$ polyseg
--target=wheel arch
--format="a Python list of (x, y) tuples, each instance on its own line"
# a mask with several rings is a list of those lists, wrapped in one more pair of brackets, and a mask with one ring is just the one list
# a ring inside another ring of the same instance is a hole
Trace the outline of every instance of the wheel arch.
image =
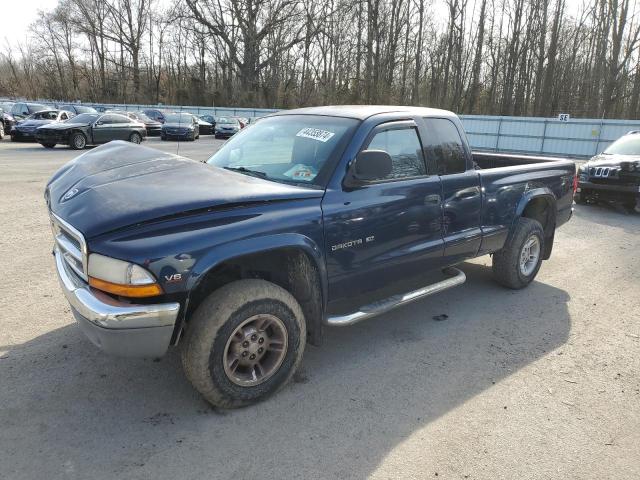
[(518, 204), (514, 220), (514, 224), (520, 217), (536, 220), (542, 225), (544, 233), (544, 241), (543, 260), (550, 258), (554, 241), (557, 211), (557, 201), (555, 196), (549, 188), (542, 187), (527, 191)]
[(248, 278), (260, 278), (274, 283), (284, 288), (292, 294), (301, 305), (307, 324), (307, 334), (309, 343), (319, 345), (322, 340), (323, 317), (325, 310), (327, 294), (327, 276), (321, 249), (308, 237), (297, 234), (280, 234), (272, 236), (249, 239), (216, 248), (196, 264), (187, 282), (188, 295), (178, 334), (187, 325), (189, 317), (205, 297), (217, 289), (233, 281)]

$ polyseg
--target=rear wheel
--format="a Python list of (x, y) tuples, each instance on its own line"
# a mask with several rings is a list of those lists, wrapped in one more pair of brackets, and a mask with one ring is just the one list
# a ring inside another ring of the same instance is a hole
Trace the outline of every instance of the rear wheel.
[(507, 288), (520, 289), (526, 287), (536, 276), (541, 265), (544, 242), (544, 232), (542, 226), (538, 221), (527, 218), (519, 218), (512, 234), (503, 248), (503, 249), (493, 254), (493, 274), (496, 281)]
[(72, 149), (76, 150), (80, 150), (85, 148), (86, 146), (86, 138), (83, 133), (77, 132), (72, 134), (69, 140), (69, 144)]
[(182, 353), (182, 362), (187, 377), (198, 391), (213, 405), (224, 408), (235, 408), (258, 402), (277, 390), (289, 380), (301, 362), (306, 340), (306, 327), (302, 310), (293, 296), (281, 287), (263, 280), (251, 279), (233, 282), (213, 292), (198, 306), (187, 326)]
[(130, 135), (129, 140), (130, 142), (136, 144), (140, 144), (142, 140), (142, 138), (140, 134), (136, 132), (134, 132)]

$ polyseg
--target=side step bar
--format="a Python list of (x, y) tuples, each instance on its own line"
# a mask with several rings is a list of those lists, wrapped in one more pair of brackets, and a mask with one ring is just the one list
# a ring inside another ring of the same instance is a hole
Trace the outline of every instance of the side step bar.
[(329, 317), (325, 319), (325, 324), (331, 326), (347, 326), (358, 322), (384, 313), (397, 307), (462, 284), (466, 281), (466, 275), (459, 269), (452, 267), (448, 267), (441, 272), (450, 277), (449, 278), (408, 293), (396, 295), (386, 299), (362, 307), (357, 311), (349, 314)]

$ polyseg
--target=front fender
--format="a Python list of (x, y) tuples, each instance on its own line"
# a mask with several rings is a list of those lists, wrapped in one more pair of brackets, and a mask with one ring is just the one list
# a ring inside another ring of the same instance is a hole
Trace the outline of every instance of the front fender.
[(323, 251), (312, 239), (304, 235), (296, 233), (280, 233), (271, 235), (248, 238), (215, 247), (204, 256), (199, 259), (192, 269), (186, 285), (189, 296), (198, 286), (200, 282), (210, 270), (227, 261), (247, 255), (285, 248), (299, 248), (309, 255), (314, 262), (320, 276), (323, 303), (326, 303), (328, 283)]

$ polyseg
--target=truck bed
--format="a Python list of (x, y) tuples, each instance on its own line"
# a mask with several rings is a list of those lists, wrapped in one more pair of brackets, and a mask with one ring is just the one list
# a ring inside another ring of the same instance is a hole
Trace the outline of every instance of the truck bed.
[(572, 161), (565, 158), (556, 157), (540, 156), (524, 155), (504, 153), (497, 153), (481, 151), (472, 151), (473, 160), (480, 169), (489, 169), (512, 166), (521, 166), (531, 164), (536, 164), (563, 161)]

